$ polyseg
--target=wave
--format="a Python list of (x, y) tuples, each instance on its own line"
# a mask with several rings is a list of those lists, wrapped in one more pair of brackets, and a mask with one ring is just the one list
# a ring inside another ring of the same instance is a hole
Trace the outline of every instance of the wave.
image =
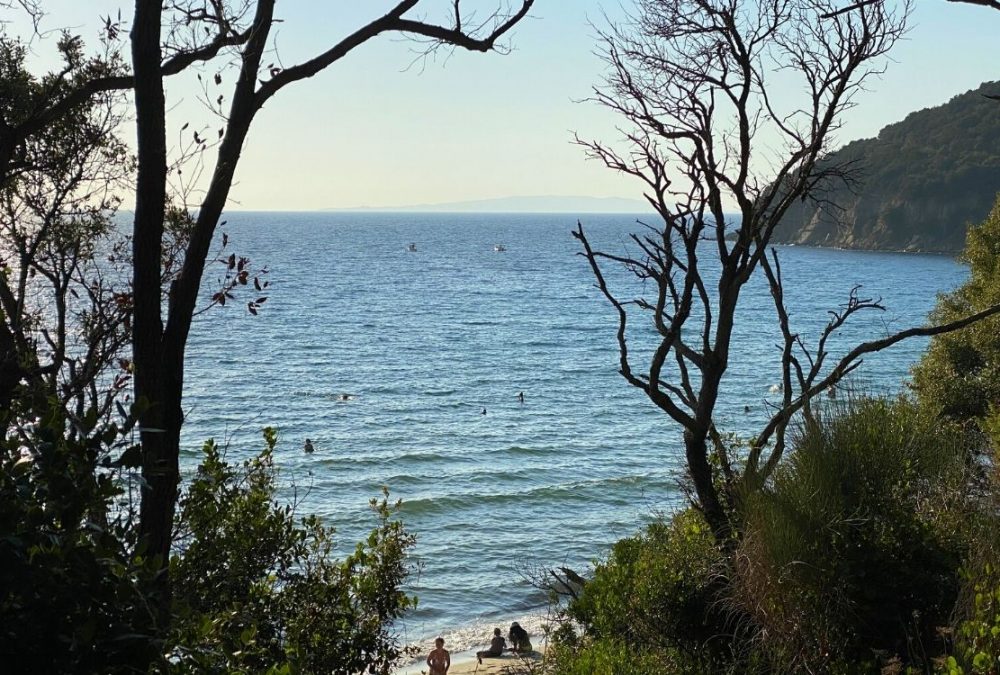
[(441, 397), (453, 395), (457, 393), (457, 389), (442, 389), (440, 390), (430, 390), (421, 392), (422, 395), (434, 397)]
[(512, 455), (517, 456), (547, 456), (553, 452), (553, 448), (541, 447), (528, 447), (514, 445), (503, 448), (496, 448), (482, 453), (487, 456), (508, 456)]
[(550, 501), (560, 505), (579, 502), (590, 504), (596, 500), (607, 501), (624, 505), (632, 501), (634, 494), (616, 494), (615, 486), (627, 486), (642, 485), (647, 489), (665, 488), (672, 492), (677, 488), (671, 478), (652, 478), (645, 476), (624, 476), (619, 477), (595, 479), (558, 485), (538, 487), (526, 490), (506, 493), (471, 493), (419, 498), (403, 502), (402, 509), (404, 516), (428, 515), (437, 513), (488, 507), (492, 508), (529, 502)]
[(417, 451), (398, 455), (386, 456), (367, 455), (358, 457), (326, 457), (319, 459), (317, 463), (324, 467), (348, 466), (353, 467), (378, 466), (397, 462), (417, 464), (433, 464), (446, 461), (453, 461), (454, 457), (434, 451)]
[[(425, 655), (432, 648), (435, 637), (439, 636), (444, 638), (446, 647), (452, 652), (453, 656), (487, 646), (494, 628), (500, 628), (505, 635), (511, 622), (516, 621), (528, 632), (536, 649), (542, 645), (545, 627), (550, 621), (543, 602), (538, 607), (512, 612), (492, 612), (481, 614), (471, 621), (462, 625), (447, 626), (438, 631), (430, 632), (420, 626), (419, 621), (404, 621), (406, 632), (419, 635), (410, 645), (416, 647), (419, 653)], [(414, 665), (424, 662), (422, 657), (413, 661)]]

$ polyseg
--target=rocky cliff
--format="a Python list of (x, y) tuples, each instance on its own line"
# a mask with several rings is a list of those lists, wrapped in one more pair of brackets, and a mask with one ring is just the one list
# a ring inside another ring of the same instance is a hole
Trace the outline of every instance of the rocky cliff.
[(963, 247), (967, 224), (981, 221), (989, 212), (1000, 189), (1000, 102), (983, 96), (1000, 94), (1000, 82), (991, 82), (954, 98), (945, 105), (912, 113), (902, 121), (882, 128), (877, 138), (854, 141), (828, 156), (823, 162), (851, 167), (857, 181), (848, 186), (841, 181), (829, 184), (819, 195), (821, 200), (798, 202), (786, 215), (775, 234), (774, 242), (862, 249), (875, 249), (958, 253)]

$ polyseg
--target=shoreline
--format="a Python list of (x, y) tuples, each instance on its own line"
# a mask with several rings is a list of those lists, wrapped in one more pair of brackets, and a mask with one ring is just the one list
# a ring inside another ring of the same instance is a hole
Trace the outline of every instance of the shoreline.
[[(477, 663), (476, 649), (452, 653), (451, 658), (452, 664), (447, 675), (468, 675), (493, 674), (503, 673), (507, 668), (523, 663), (537, 664), (542, 662), (547, 643), (543, 642), (530, 654), (523, 656), (511, 653), (506, 653), (499, 657), (484, 657), (481, 665)], [(425, 663), (426, 651), (420, 656), (418, 661), (394, 671), (394, 675), (426, 675), (428, 668)], [(487, 645), (481, 646), (484, 650)]]
[[(471, 622), (440, 633), (445, 641), (445, 648), (451, 653), (452, 665), (448, 675), (465, 675), (489, 673), (502, 673), (507, 668), (517, 665), (522, 658), (536, 664), (541, 660), (547, 647), (547, 629), (551, 621), (549, 613), (545, 611), (537, 613), (491, 620), (477, 619)], [(525, 657), (507, 651), (500, 657), (483, 659), (483, 665), (477, 664), (476, 652), (489, 649), (489, 641), (496, 627), (506, 637), (511, 621), (516, 621), (526, 629), (535, 650)], [(419, 675), (428, 671), (425, 661), (427, 655), (434, 647), (434, 640), (439, 635), (429, 635), (423, 639), (412, 642), (408, 645), (417, 649), (415, 658), (394, 671), (392, 675)]]
[(956, 251), (929, 249), (907, 249), (858, 247), (802, 243), (791, 241), (772, 241), (772, 245), (794, 248), (803, 248), (860, 253), (884, 253), (914, 255), (922, 255), (946, 257), (956, 260), (963, 254), (961, 250)]

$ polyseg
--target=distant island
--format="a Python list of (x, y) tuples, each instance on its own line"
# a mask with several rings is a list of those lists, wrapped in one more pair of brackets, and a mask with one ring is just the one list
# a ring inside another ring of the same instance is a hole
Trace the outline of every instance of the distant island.
[(362, 207), (325, 209), (329, 211), (415, 212), (460, 212), (493, 213), (642, 213), (651, 211), (649, 205), (643, 200), (615, 197), (567, 196), (547, 196), (515, 196), (475, 200), (387, 207)]
[(852, 164), (859, 174), (856, 185), (845, 185), (839, 181), (821, 194), (822, 204), (809, 201), (795, 203), (775, 232), (774, 242), (845, 248), (956, 253), (963, 248), (967, 226), (985, 219), (1000, 188), (1000, 102), (985, 97), (1000, 94), (1000, 82), (986, 82), (977, 89), (954, 97), (946, 104), (912, 113), (900, 122), (884, 127), (876, 138), (854, 141), (828, 156), (826, 163)]

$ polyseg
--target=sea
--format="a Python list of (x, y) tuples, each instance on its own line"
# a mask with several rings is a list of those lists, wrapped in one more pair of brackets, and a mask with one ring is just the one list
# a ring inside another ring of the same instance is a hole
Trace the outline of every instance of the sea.
[[(245, 256), (266, 290), (240, 287), (225, 306), (214, 306), (196, 317), (187, 357), (182, 465), (190, 473), (207, 438), (226, 444), (229, 460), (238, 461), (262, 450), (261, 428), (277, 427), (281, 496), (336, 529), (340, 550), (349, 551), (375, 523), (368, 504), (385, 487), (403, 504), (399, 515), (416, 538), (407, 590), (419, 597), (419, 605), (396, 628), (403, 643), (425, 645), (438, 634), (456, 651), (487, 643), (493, 628), (518, 620), (537, 635), (547, 612), (547, 597), (531, 580), (548, 569), (565, 566), (584, 574), (617, 541), (683, 504), (681, 433), (678, 426), (618, 374), (617, 314), (596, 287), (591, 269), (571, 231), (581, 224), (596, 248), (615, 254), (637, 251), (629, 233), (647, 233), (651, 217), (625, 214), (453, 214), (357, 212), (231, 212), (222, 228), (229, 242), (217, 257)], [(782, 247), (777, 248), (793, 329), (813, 348), (823, 328), (851, 295), (881, 300), (885, 308), (856, 315), (830, 343), (831, 361), (856, 343), (925, 322), (938, 293), (953, 289), (967, 277), (967, 268), (946, 256)], [(776, 397), (780, 335), (768, 287), (755, 277), (742, 294), (732, 352), (717, 413), (721, 430), (747, 436), (761, 428)], [(851, 385), (872, 393), (892, 395), (904, 390), (910, 369), (927, 345), (916, 338), (865, 359)], [(635, 317), (628, 334), (636, 370), (646, 368), (655, 336), (647, 315)], [(609, 264), (607, 282), (624, 298), (651, 297), (653, 289), (626, 270)], [(215, 261), (205, 274), (205, 300), (219, 287), (227, 265)], [(713, 278), (712, 249), (701, 255), (706, 277)], [(253, 316), (246, 303), (266, 296)], [(302, 451), (308, 437), (316, 452)]]

